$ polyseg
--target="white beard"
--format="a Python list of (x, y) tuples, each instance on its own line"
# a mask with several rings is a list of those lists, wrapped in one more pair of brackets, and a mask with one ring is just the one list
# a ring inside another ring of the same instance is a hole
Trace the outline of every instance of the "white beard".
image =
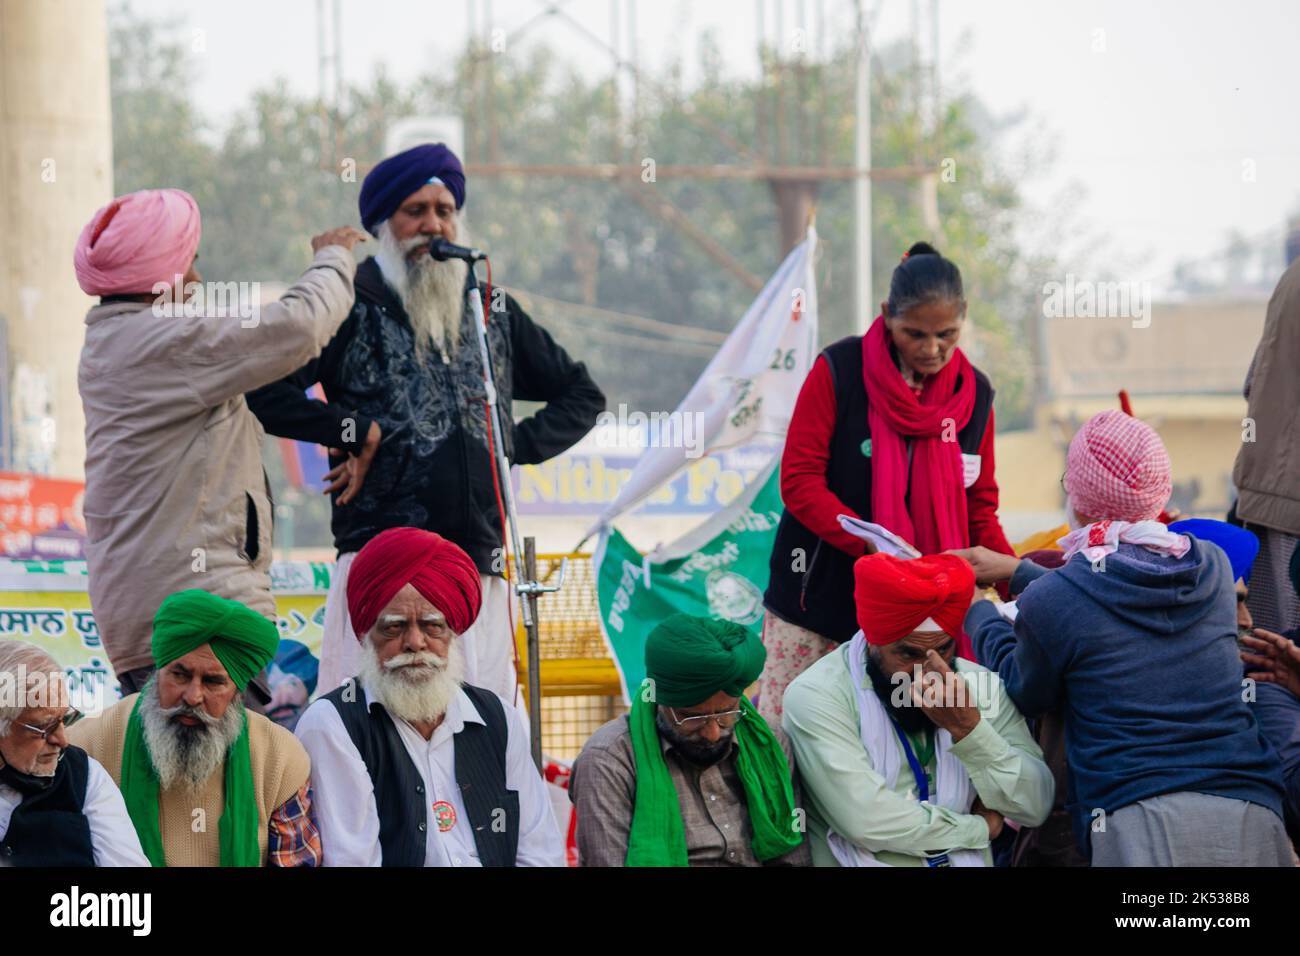
[[(458, 638), (452, 641), (447, 659), (428, 652), (398, 654), (384, 663), (379, 660), (377, 648), (368, 640), (360, 671), (361, 680), (367, 694), (396, 716), (410, 723), (433, 721), (442, 718), (462, 684), (465, 668), (465, 655)], [(421, 667), (402, 666), (418, 660), (429, 666)]]
[[(417, 356), (422, 360), (432, 346), (449, 361), (459, 346), (464, 300), (464, 286), (468, 273), (468, 264), (461, 260), (436, 261), (426, 254), (408, 260), (406, 254), (412, 249), (428, 243), (427, 237), (415, 236), (403, 241), (396, 240), (386, 219), (377, 229), (380, 247), (375, 257), (385, 279), (401, 301), (413, 328)], [(470, 241), (464, 223), (460, 219), (457, 229), (458, 242), (465, 243)]]
[[(221, 718), (212, 718), (201, 707), (194, 711), (183, 704), (165, 710), (161, 705), (155, 676), (150, 679), (141, 692), (140, 703), (145, 745), (163, 791), (179, 784), (191, 791), (197, 790), (223, 765), (229, 750), (242, 731), (245, 718), (242, 700), (236, 695)], [(182, 712), (194, 715), (203, 723), (197, 727), (184, 727), (170, 718)]]

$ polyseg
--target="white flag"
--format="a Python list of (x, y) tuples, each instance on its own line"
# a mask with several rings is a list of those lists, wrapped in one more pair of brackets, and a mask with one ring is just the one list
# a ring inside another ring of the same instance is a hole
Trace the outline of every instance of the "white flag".
[[(614, 502), (606, 508), (587, 536), (608, 528), (615, 518), (637, 505), (698, 458), (733, 448), (767, 449), (773, 458), (780, 455), (798, 393), (817, 354), (818, 315), (813, 261), (818, 239), (811, 226), (805, 239), (792, 250), (752, 304), (675, 411), (663, 417), (675, 423), (672, 434), (697, 436), (696, 442), (649, 443)], [(618, 417), (607, 411), (598, 419), (597, 430), (618, 428)], [(770, 472), (770, 463), (760, 471)]]

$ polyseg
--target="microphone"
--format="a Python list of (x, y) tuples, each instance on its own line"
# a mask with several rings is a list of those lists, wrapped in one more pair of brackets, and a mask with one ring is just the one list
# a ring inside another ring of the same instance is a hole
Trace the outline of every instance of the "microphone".
[(440, 238), (433, 238), (429, 245), (429, 254), (434, 260), (443, 261), (451, 259), (460, 259), (472, 263), (476, 261), (486, 259), (487, 254), (478, 249), (457, 245)]

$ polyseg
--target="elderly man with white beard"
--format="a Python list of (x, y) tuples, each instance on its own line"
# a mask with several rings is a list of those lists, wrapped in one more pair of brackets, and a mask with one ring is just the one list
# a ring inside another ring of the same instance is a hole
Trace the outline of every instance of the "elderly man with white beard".
[(138, 694), (131, 694), (96, 718), (79, 722), (69, 733), (69, 739), (101, 763), (119, 786), (146, 857), (154, 866), (295, 867), (319, 865), (322, 853), (319, 834), (312, 818), (308, 755), (290, 732), (243, 706), (242, 695), (250, 680), (272, 661), (280, 639), (277, 626), (246, 606), (199, 589), (188, 589), (166, 597), (153, 620), (152, 649), (156, 670)]
[(380, 532), (355, 557), (346, 594), (354, 630), (364, 646), (359, 675), (310, 705), (295, 730), (311, 757), (313, 790), (327, 866), (563, 866), (563, 846), (544, 783), (530, 760), (527, 735), (515, 709), (492, 692), (463, 682), (465, 660), (460, 638), (479, 613), (481, 594), (478, 570), (462, 549), (438, 535), (409, 527)]
[[(320, 357), (279, 382), (247, 394), (248, 403), (269, 433), (331, 448), (332, 533), (339, 556), (326, 607), (319, 682), (323, 694), (357, 672), (362, 660), (344, 600), (350, 566), (357, 552), (378, 533), (394, 527), (414, 527), (438, 533), (465, 549), (478, 569), (484, 607), (474, 628), (461, 636), (469, 681), (514, 701), (517, 681), (505, 570), (503, 522), (498, 500), (481, 354), (466, 295), (467, 265), (462, 261), (434, 261), (428, 253), (432, 239), (469, 243), (462, 212), (466, 188), (461, 163), (444, 144), (425, 144), (383, 160), (365, 177), (359, 201), (362, 222), (380, 241), (379, 253), (358, 266), (353, 309)], [(576, 362), (507, 295), (495, 288), (484, 306), (493, 374), (506, 425), (503, 443), (512, 464), (540, 463), (572, 446), (593, 427), (606, 402), (582, 363)], [(541, 412), (514, 424), (509, 413), (513, 399), (546, 402)], [(320, 383), (328, 401), (308, 399), (306, 389)]]
[(83, 715), (71, 706), (63, 670), (41, 647), (16, 640), (0, 640), (0, 867), (148, 866), (121, 795), (102, 765), (82, 749), (68, 745), (67, 729)]

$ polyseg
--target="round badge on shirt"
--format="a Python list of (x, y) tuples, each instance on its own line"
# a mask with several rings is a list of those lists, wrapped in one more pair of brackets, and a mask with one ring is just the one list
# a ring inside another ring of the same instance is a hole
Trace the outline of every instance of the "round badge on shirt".
[(450, 831), (457, 822), (457, 814), (453, 805), (446, 801), (441, 800), (433, 803), (432, 807), (436, 823), (440, 832)]

